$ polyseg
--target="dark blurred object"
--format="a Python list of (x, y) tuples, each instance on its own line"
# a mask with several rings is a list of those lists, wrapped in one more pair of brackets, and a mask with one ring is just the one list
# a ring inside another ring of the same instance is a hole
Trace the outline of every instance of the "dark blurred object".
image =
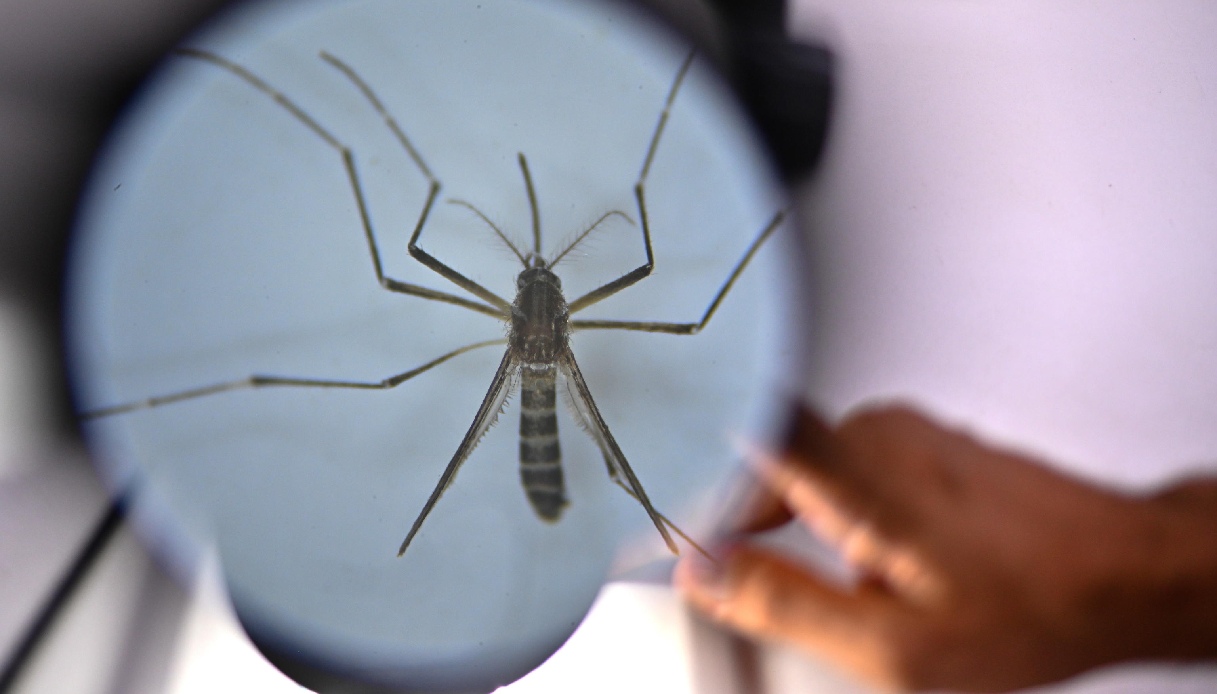
[(828, 48), (793, 42), (787, 36), (785, 29), (786, 2), (782, 0), (708, 0), (720, 14), (727, 45), (727, 65), (736, 88), (767, 143), (779, 169), (787, 181), (798, 180), (811, 174), (820, 158), (827, 135), (833, 95), (833, 57)]
[[(55, 354), (58, 340), (61, 270), (68, 231), (74, 218), (77, 196), (98, 146), (115, 115), (156, 61), (189, 31), (224, 3), (220, 0), (190, 0), (168, 4), (151, 0), (120, 0), (104, 3), (75, 0), (18, 0), (0, 5), (0, 163), (0, 296), (27, 309), (41, 324), (39, 332), (47, 355)], [(56, 395), (59, 435), (70, 429), (65, 385), (57, 370), (56, 381), (45, 386)]]
[[(5, 644), (0, 665), (0, 693), (22, 688), (18, 676), (56, 629), (56, 621), (70, 604), (80, 606), (80, 586), (91, 581), (101, 555), (114, 552), (111, 540), (120, 529), (122, 516), (117, 503), (104, 510), (97, 525), (93, 502), (104, 495), (84, 482), (83, 457), (66, 454), (75, 432), (61, 361), (60, 303), (65, 252), (80, 189), (109, 126), (142, 79), (169, 48), (221, 5), (223, 0), (189, 0), (167, 4), (156, 0), (115, 0), (103, 3), (74, 0), (14, 0), (0, 4), (0, 308), (23, 319), (4, 322), (6, 345), (20, 345), (19, 353), (6, 352), (2, 368), (21, 373), (38, 393), (2, 392), (21, 408), (19, 441), (0, 441), (3, 453), (20, 459), (0, 461), (7, 493), (33, 494), (44, 517), (21, 515), (22, 504), (7, 504), (4, 522), (29, 523), (34, 540), (5, 550), (27, 549), (47, 540), (68, 540), (67, 547), (52, 543), (38, 549), (36, 559), (0, 568), (5, 621), (0, 627)], [(163, 595), (176, 608), (183, 603), (169, 582), (149, 564), (144, 605), (158, 611)], [(80, 666), (86, 673), (97, 671), (91, 652)], [(147, 655), (134, 640), (126, 645), (124, 653)], [(36, 590), (41, 576), (54, 577), (43, 592)], [(147, 559), (129, 552), (118, 555), (125, 561)], [(50, 449), (19, 450), (31, 442)], [(141, 677), (139, 667), (121, 677)], [(139, 607), (140, 620), (154, 613)], [(0, 378), (0, 386), (11, 388), (11, 379)], [(162, 638), (156, 653), (168, 650)], [(69, 543), (81, 539), (79, 550)]]

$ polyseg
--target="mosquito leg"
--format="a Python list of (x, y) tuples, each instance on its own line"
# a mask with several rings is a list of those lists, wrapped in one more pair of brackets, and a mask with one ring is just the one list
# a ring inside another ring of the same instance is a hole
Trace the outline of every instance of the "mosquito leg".
[[(694, 540), (664, 514), (657, 511), (657, 515), (670, 529), (676, 533), (698, 552), (712, 561), (717, 562), (713, 556), (698, 543)], [(626, 493), (637, 501), (639, 501), (639, 497), (619, 477), (615, 475), (610, 466), (610, 476), (613, 482), (626, 492)]]
[(506, 398), (514, 388), (515, 378), (519, 371), (519, 365), (513, 356), (513, 351), (508, 349), (478, 410), (472, 423), (458, 447), (453, 457), (441, 475), (435, 487), (399, 548), (398, 557), (403, 555), (442, 495), (452, 483), (457, 473), (502, 409)]
[(695, 57), (695, 51), (691, 51), (682, 64), (671, 86), (650, 142), (639, 177), (634, 186), (634, 191), (639, 213), (641, 230), (646, 259), (643, 264), (622, 276), (605, 284), (570, 302), (569, 309), (572, 314), (604, 299), (634, 284), (650, 275), (654, 267), (654, 260), (650, 234), (649, 221), (645, 200), (645, 186), (647, 177), (669, 118), (671, 109), (681, 86)]
[(570, 386), (568, 392), (574, 397), (577, 410), (584, 419), (590, 433), (601, 447), (612, 478), (620, 484), (620, 480), (613, 472), (614, 467), (619, 471), (632, 491), (634, 497), (643, 507), (670, 550), (675, 554), (679, 555), (679, 550), (668, 531), (665, 520), (654, 507), (596, 406), (589, 389), (569, 349), (560, 359), (559, 363)]
[[(365, 197), (352, 151), (292, 100), (246, 68), (216, 54), (193, 48), (178, 48), (178, 54), (210, 63), (234, 75), (258, 91), (266, 95), (340, 155), (352, 189), (366, 240), (368, 245), (377, 282), (386, 290), (456, 305), (501, 319), (505, 317), (504, 308), (494, 301), (478, 302), (456, 295), (397, 280), (384, 274), (379, 249), (372, 226)], [(424, 174), (432, 184), (419, 222), (420, 228), (433, 205), (439, 190), (439, 185), (422, 164)]]
[(148, 409), (229, 391), (270, 387), (301, 387), (375, 390), (390, 389), (455, 357), (470, 351), (488, 346), (505, 344), (506, 339), (497, 339), (470, 344), (444, 354), (418, 367), (376, 382), (367, 382), (257, 375), (238, 380), (225, 382), (186, 390), (127, 403), (109, 406), (81, 413), (81, 418), (86, 420), (121, 414), (137, 410)]
[(773, 233), (784, 219), (784, 212), (778, 212), (752, 243), (713, 298), (700, 320), (694, 322), (682, 323), (604, 320), (590, 320), (572, 319), (570, 325), (572, 330), (585, 330), (612, 329), (687, 335), (694, 335), (701, 331), (708, 323), (725, 297), (760, 247)]
[[(583, 397), (573, 379), (569, 377), (565, 379), (566, 392), (571, 410), (581, 428), (592, 437), (601, 451), (609, 478), (633, 498), (641, 503), (639, 496), (627, 485), (622, 481), (620, 468), (614, 461), (613, 448), (608, 445), (603, 432), (607, 431), (607, 427), (598, 427), (593, 423), (594, 417), (587, 402)], [(714, 562), (713, 557), (665, 515), (657, 511), (657, 515), (664, 523), (698, 551)]]
[(440, 184), (424, 161), (421, 155), (406, 135), (396, 120), (383, 104), (379, 98), (366, 82), (347, 64), (326, 51), (321, 51), (320, 56), (323, 60), (341, 72), (358, 89), (377, 112), (419, 170), (433, 188), (440, 189)]
[[(441, 187), (440, 182), (435, 178), (403, 131), (368, 84), (350, 66), (331, 54), (322, 51), (321, 58), (339, 71), (357, 88), (384, 120), (386, 124), (405, 149), (429, 183), (429, 193), (408, 245), (408, 250), (411, 256), (428, 268), (497, 309), (496, 316), (505, 319), (509, 316), (511, 304), (421, 249), (417, 244)], [(370, 224), (365, 223), (371, 239)]]
[(664, 107), (652, 136), (651, 140), (637, 184), (642, 185), (647, 177), (661, 138), (669, 118), (672, 106), (697, 52), (693, 50), (686, 57), (677, 74), (669, 91)]

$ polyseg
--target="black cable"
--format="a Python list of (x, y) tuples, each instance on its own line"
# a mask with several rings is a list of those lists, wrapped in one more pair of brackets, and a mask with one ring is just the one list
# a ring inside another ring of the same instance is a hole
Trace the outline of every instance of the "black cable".
[(124, 497), (117, 497), (112, 502), (83, 547), (60, 580), (33, 622), (29, 626), (5, 665), (0, 677), (0, 694), (8, 694), (38, 647), (48, 634), (50, 629), (78, 588), (120, 526), (124, 513)]

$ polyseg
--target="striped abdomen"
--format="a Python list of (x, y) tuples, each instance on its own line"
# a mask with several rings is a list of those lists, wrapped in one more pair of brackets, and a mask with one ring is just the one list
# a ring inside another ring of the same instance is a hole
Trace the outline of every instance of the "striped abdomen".
[(559, 444), (556, 411), (556, 383), (557, 367), (553, 364), (523, 364), (521, 372), (520, 469), (521, 481), (530, 502), (539, 518), (549, 522), (558, 521), (567, 503)]

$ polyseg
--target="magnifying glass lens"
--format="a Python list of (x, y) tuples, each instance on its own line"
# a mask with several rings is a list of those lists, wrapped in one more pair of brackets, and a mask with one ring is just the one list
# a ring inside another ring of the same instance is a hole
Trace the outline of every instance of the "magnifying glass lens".
[(191, 576), (209, 556), (217, 561), (242, 624), (265, 650), (359, 679), (415, 688), (485, 690), (519, 677), (553, 653), (579, 623), (605, 580), (694, 548), (713, 516), (716, 491), (735, 465), (724, 434), (760, 419), (781, 360), (779, 308), (788, 230), (782, 194), (738, 108), (703, 56), (622, 2), (369, 1), (241, 4), (165, 59), (116, 130), (91, 180), (71, 253), (68, 324), (75, 396), (101, 471), (117, 493), (127, 494), (137, 527), (175, 571)]

